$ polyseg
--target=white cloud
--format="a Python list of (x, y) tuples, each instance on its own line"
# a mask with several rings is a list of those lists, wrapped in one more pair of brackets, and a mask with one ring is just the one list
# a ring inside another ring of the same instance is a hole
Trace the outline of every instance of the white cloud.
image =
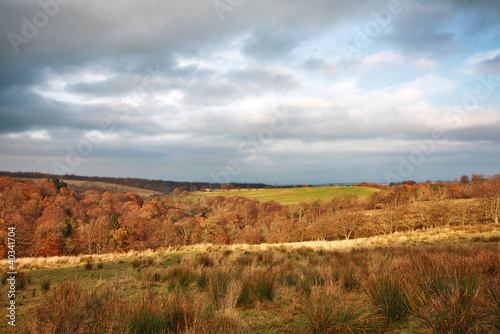
[(363, 66), (374, 67), (384, 65), (388, 65), (400, 63), (404, 60), (403, 59), (401, 55), (396, 53), (392, 51), (383, 51), (379, 53), (366, 56), (362, 61)]
[(476, 53), (469, 57), (465, 60), (465, 64), (470, 68), (472, 68), (486, 61), (491, 60), (500, 55), (500, 49), (495, 49), (497, 50), (493, 50), (486, 52), (482, 52)]
[(28, 131), (20, 133), (12, 133), (7, 135), (7, 138), (14, 139), (29, 139), (47, 141), (51, 139), (50, 133), (46, 130), (35, 130), (31, 131)]
[(425, 70), (429, 70), (434, 68), (437, 64), (436, 62), (430, 59), (426, 58), (422, 58), (415, 61), (415, 66), (420, 69)]

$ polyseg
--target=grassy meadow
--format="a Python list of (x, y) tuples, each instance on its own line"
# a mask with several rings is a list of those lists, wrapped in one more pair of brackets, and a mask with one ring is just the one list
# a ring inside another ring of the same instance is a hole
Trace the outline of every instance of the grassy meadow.
[[(17, 326), (14, 332), (3, 320), (0, 326), (0, 332), (33, 333), (494, 333), (500, 331), (500, 226), (493, 225), (481, 227), (432, 229), (364, 239), (283, 244), (241, 245), (195, 245), (166, 250), (85, 256), (19, 259), (16, 265), (20, 273), (17, 290)], [(2, 316), (5, 320), (7, 287), (3, 278), (0, 289)], [(1, 261), (2, 271), (6, 272), (6, 261)]]
[(234, 196), (240, 196), (265, 202), (268, 201), (274, 201), (284, 205), (289, 204), (297, 204), (301, 202), (309, 202), (317, 200), (327, 201), (337, 197), (342, 197), (348, 195), (356, 195), (360, 198), (365, 198), (379, 191), (379, 189), (368, 187), (301, 187), (299, 188), (260, 189), (235, 189), (228, 191), (222, 191), (224, 190), (200, 193), (204, 196), (223, 196), (227, 197)]

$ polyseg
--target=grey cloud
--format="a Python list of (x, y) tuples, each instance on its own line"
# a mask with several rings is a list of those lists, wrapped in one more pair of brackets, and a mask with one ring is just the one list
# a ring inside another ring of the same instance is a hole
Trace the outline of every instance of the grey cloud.
[[(113, 138), (101, 144), (78, 171), (89, 174), (114, 174), (115, 170), (125, 176), (152, 176), (162, 178), (208, 179), (208, 172), (223, 166), (231, 159), (241, 157), (237, 150), (238, 145), (268, 126), (277, 99), (293, 108), (289, 100), (315, 97), (316, 80), (325, 86), (342, 79), (346, 72), (355, 73), (356, 63), (344, 64), (337, 60), (310, 53), (297, 62), (295, 51), (312, 39), (331, 33), (338, 27), (362, 27), (371, 17), (371, 11), (387, 9), (388, 0), (339, 1), (315, 0), (310, 1), (264, 0), (244, 1), (220, 21), (211, 1), (97, 1), (75, 1), (60, 6), (59, 11), (28, 43), (19, 45), (19, 53), (15, 54), (6, 36), (8, 32), (21, 33), (23, 15), (30, 20), (41, 8), (37, 1), (8, 0), (0, 3), (0, 154), (0, 169), (29, 163), (39, 170), (49, 169), (51, 159), (64, 157), (66, 145), (76, 145), (85, 131), (97, 130), (100, 120), (110, 118), (114, 126)], [(500, 3), (496, 1), (440, 0), (439, 2), (415, 1), (400, 15), (394, 17), (390, 27), (368, 53), (389, 47), (412, 59), (423, 55), (435, 61), (459, 52), (465, 55), (476, 49), (473, 41), (480, 38), (493, 42), (500, 38)], [(359, 107), (350, 102), (336, 109), (311, 106), (296, 107), (296, 116), (285, 130), (275, 134), (275, 140), (296, 139), (314, 146), (319, 141), (331, 143), (332, 147), (344, 140), (384, 140), (391, 146), (391, 139), (412, 140), (427, 139), (431, 130), (429, 126), (399, 114), (397, 110), (386, 110), (365, 119), (350, 116), (347, 109)], [(158, 69), (159, 83), (147, 91), (148, 100), (124, 116), (106, 104), (78, 105), (37, 95), (36, 88), (46, 88), (51, 80), (87, 71), (110, 75), (102, 82), (73, 81), (63, 90), (87, 99), (107, 98), (121, 100), (142, 84), (148, 66)], [(327, 178), (329, 171), (337, 172), (336, 178), (348, 180), (349, 167), (340, 166), (335, 157), (325, 157), (312, 152), (300, 157), (313, 163), (299, 163), (291, 148), (286, 152), (260, 153), (267, 166), (249, 165), (240, 177), (242, 181), (273, 181), (281, 175), (285, 163), (294, 166), (295, 173), (285, 177), (295, 182), (297, 175), (311, 174), (311, 181)], [(210, 57), (229, 48), (241, 52), (231, 68), (207, 68), (195, 64), (179, 67), (178, 59), (202, 59), (206, 54)], [(448, 132), (453, 140), (498, 142), (496, 126), (470, 127)], [(377, 160), (377, 172), (389, 168), (384, 154), (362, 158), (353, 153), (340, 156), (348, 164), (360, 164), (356, 172), (370, 175), (371, 161)], [(229, 107), (247, 99), (253, 102), (259, 98), (269, 104), (263, 117), (251, 118), (252, 110), (233, 110)], [(173, 90), (183, 91), (184, 98), (172, 104), (161, 104), (161, 98)], [(481, 64), (482, 71), (499, 72), (499, 61), (498, 56)], [(41, 141), (20, 133), (45, 129), (50, 136), (49, 140)], [(300, 71), (312, 76), (322, 73), (325, 77), (308, 77), (306, 83), (296, 76)], [(442, 165), (432, 162), (437, 171), (447, 169)], [(169, 134), (178, 139), (158, 140)], [(34, 166), (32, 157), (40, 161)], [(200, 160), (208, 165), (200, 167)]]
[(260, 60), (268, 61), (286, 58), (291, 51), (300, 43), (300, 39), (292, 35), (287, 31), (277, 31), (270, 30), (266, 31), (260, 31), (252, 33), (251, 37), (242, 50), (248, 55), (254, 57)]
[(133, 118), (128, 121), (121, 115), (113, 114), (108, 105), (84, 106), (77, 106), (72, 104), (59, 102), (47, 99), (31, 92), (20, 92), (15, 95), (2, 94), (3, 103), (0, 107), (0, 133), (16, 133), (34, 130), (48, 129), (56, 134), (61, 132), (61, 129), (71, 129), (74, 131), (80, 131), (84, 130), (89, 131), (99, 129), (101, 120), (109, 119), (113, 124), (117, 131), (130, 131), (138, 133), (156, 133), (164, 131), (158, 124), (144, 117), (144, 114), (131, 112), (129, 113)]
[(482, 62), (479, 66), (482, 71), (489, 72), (500, 72), (500, 54), (495, 57), (495, 58), (487, 60)]
[(500, 37), (498, 18), (500, 14), (500, 5), (497, 1), (481, 0), (472, 2), (465, 0), (456, 1), (452, 0), (429, 1), (423, 0), (407, 4), (401, 14), (393, 16), (390, 25), (390, 33), (379, 37), (379, 39), (411, 55), (447, 57), (453, 52), (463, 52), (470, 46), (471, 40), (476, 39), (478, 34), (487, 34)]
[(178, 88), (182, 89), (188, 92), (184, 102), (195, 105), (212, 105), (220, 103), (225, 104), (238, 99), (242, 99), (249, 96), (256, 96), (266, 94), (273, 92), (282, 92), (291, 90), (299, 86), (299, 83), (293, 74), (277, 70), (253, 67), (255, 68), (246, 68), (232, 71), (222, 76), (197, 79), (190, 82), (180, 84)]
[(299, 85), (299, 83), (292, 73), (277, 70), (262, 68), (243, 68), (245, 69), (236, 70), (228, 74), (229, 79), (235, 80), (235, 81), (240, 83), (259, 86), (262, 91), (276, 90), (280, 91), (293, 89)]

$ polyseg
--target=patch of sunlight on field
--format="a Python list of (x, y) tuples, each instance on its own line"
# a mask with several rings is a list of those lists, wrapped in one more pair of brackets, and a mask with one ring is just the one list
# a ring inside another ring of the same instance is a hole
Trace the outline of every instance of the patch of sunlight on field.
[(356, 195), (361, 198), (367, 197), (381, 190), (376, 188), (364, 187), (309, 187), (305, 188), (291, 188), (269, 189), (254, 189), (248, 190), (244, 189), (240, 190), (222, 191), (215, 191), (207, 193), (200, 193), (205, 196), (222, 196), (226, 197), (235, 196), (240, 196), (252, 199), (256, 199), (263, 202), (270, 201), (274, 201), (283, 204), (296, 204), (302, 202), (309, 202), (317, 200), (327, 201), (337, 197), (342, 197), (348, 195)]

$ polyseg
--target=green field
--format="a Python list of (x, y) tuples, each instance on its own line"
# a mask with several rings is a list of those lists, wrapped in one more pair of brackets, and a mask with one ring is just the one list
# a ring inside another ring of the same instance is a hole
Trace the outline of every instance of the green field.
[(223, 196), (227, 197), (234, 196), (240, 196), (265, 202), (266, 201), (275, 201), (281, 204), (296, 204), (302, 202), (309, 202), (317, 200), (327, 201), (337, 197), (342, 197), (348, 195), (356, 195), (361, 198), (367, 197), (381, 190), (376, 188), (364, 187), (309, 187), (305, 188), (291, 188), (269, 189), (236, 190), (226, 191), (217, 191), (202, 193), (205, 196)]

